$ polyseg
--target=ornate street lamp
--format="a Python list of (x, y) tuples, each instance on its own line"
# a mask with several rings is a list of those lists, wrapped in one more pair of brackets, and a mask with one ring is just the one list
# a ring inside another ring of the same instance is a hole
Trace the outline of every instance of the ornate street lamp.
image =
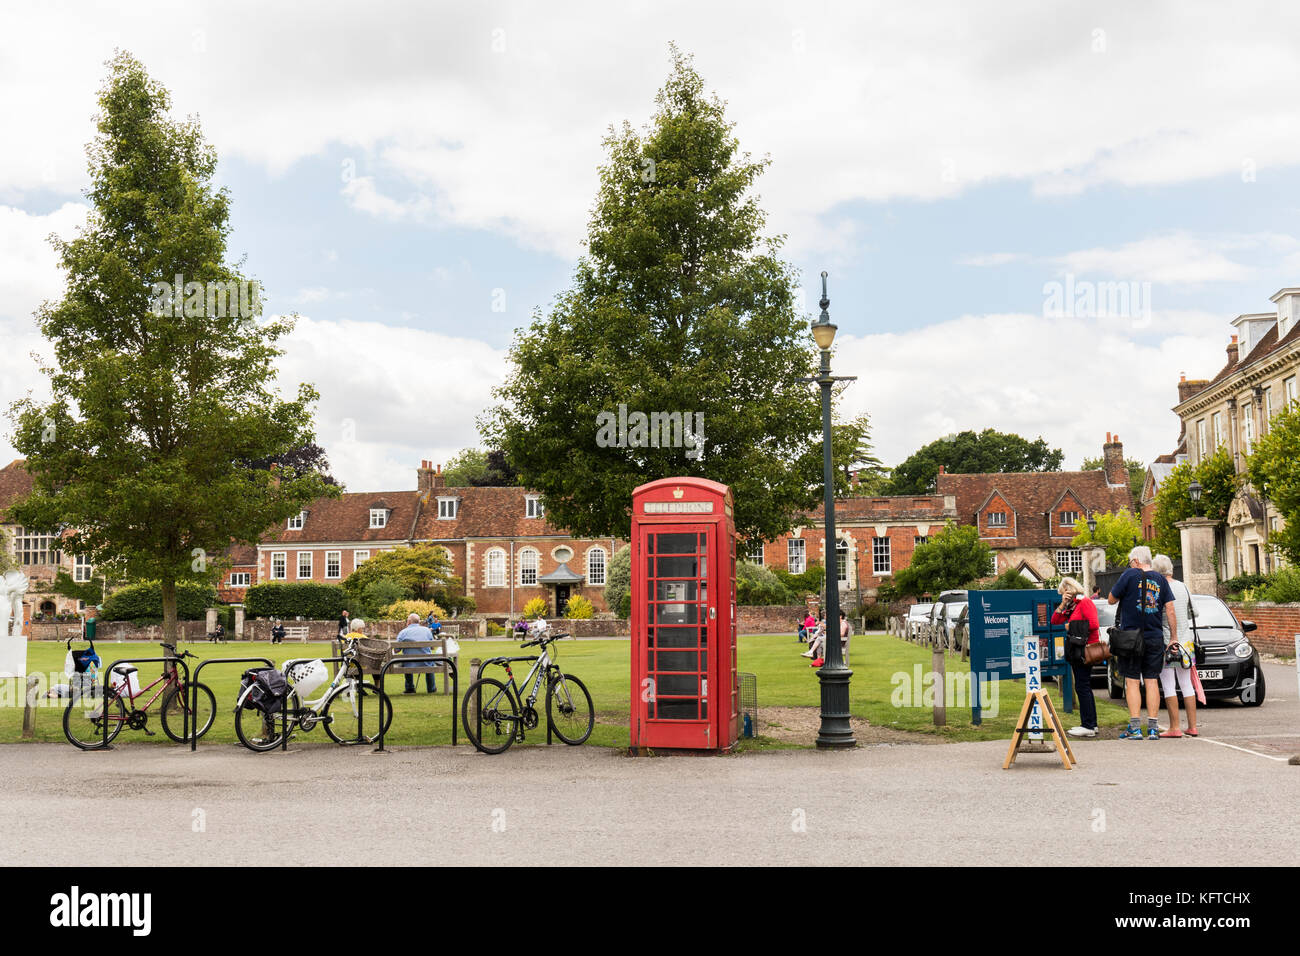
[(1189, 486), (1189, 494), (1193, 505), (1195, 517), (1200, 517), (1200, 503), (1203, 490), (1199, 481), (1193, 478)]
[(1097, 526), (1097, 521), (1094, 515), (1090, 514), (1086, 522), (1089, 530), (1089, 539), (1090, 543), (1095, 540), (1095, 533)]
[(828, 314), (827, 271), (821, 273), (822, 282), (821, 311), (811, 330), (820, 353), (819, 375), (802, 381), (815, 382), (820, 386), (823, 424), (824, 538), (827, 551), (825, 590), (826, 645), (824, 651), (824, 663), (819, 672), (821, 711), (821, 723), (816, 743), (819, 749), (851, 748), (856, 742), (851, 731), (849, 686), (852, 672), (843, 662), (840, 632), (836, 542), (832, 450), (832, 421), (831, 388), (836, 381), (853, 381), (855, 377), (833, 377), (830, 368), (830, 350), (837, 331)]

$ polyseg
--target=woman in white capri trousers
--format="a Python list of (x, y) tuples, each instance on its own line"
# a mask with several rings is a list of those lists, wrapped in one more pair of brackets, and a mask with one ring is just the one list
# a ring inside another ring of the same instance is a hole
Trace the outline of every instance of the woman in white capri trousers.
[[(1198, 736), (1196, 717), (1197, 700), (1192, 668), (1170, 664), (1168, 658), (1160, 674), (1161, 687), (1169, 717), (1169, 729), (1159, 735), (1163, 738), (1178, 738), (1184, 736), (1181, 725), (1177, 692), (1181, 691), (1187, 712), (1188, 723), (1187, 736)], [(1167, 618), (1163, 616), (1166, 649), (1175, 640), (1185, 648), (1193, 647), (1189, 617), (1190, 593), (1185, 584), (1173, 578), (1172, 559), (1162, 554), (1152, 559), (1152, 569), (1165, 577), (1175, 597), (1174, 603), (1178, 634), (1171, 635)], [(1194, 662), (1194, 651), (1189, 650), (1184, 657), (1190, 662)]]

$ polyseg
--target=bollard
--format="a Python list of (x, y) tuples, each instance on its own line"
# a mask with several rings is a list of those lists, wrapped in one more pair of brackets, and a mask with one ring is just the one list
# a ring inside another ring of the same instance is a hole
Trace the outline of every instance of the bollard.
[[(478, 728), (478, 702), (479, 696), (477, 692), (469, 702), (469, 723)], [(473, 658), (470, 662), (470, 686), (479, 679), (482, 665), (481, 660), (477, 658)]]
[(946, 671), (945, 648), (946, 640), (941, 641), (938, 636), (941, 632), (946, 639), (946, 632), (941, 625), (939, 630), (934, 634), (932, 659), (935, 699), (933, 714), (933, 720), (934, 726), (946, 726)]
[(39, 681), (39, 675), (32, 674), (26, 677), (26, 689), (22, 729), (21, 734), (22, 738), (29, 739), (34, 737), (35, 710), (34, 697)]

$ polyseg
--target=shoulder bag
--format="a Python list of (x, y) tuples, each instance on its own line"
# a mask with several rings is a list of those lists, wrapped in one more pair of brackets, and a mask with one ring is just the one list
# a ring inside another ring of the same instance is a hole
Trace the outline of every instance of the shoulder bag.
[[(1124, 629), (1117, 626), (1113, 626), (1108, 629), (1110, 640), (1110, 651), (1113, 656), (1127, 658), (1141, 656), (1145, 647), (1142, 629)], [(1148, 574), (1143, 571), (1142, 582), (1144, 586)], [(1119, 619), (1119, 612), (1121, 608), (1117, 608), (1117, 623)]]

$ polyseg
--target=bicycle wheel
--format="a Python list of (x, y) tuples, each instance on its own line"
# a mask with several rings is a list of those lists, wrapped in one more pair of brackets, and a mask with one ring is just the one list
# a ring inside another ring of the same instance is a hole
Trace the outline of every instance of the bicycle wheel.
[(381, 711), (383, 716), (383, 729), (386, 734), (390, 728), (393, 716), (391, 701), (377, 686), (369, 682), (359, 683), (354, 682), (340, 687), (325, 703), (322, 713), (325, 729), (329, 737), (337, 743), (373, 743), (379, 736)]
[(74, 695), (63, 715), (63, 730), (68, 741), (80, 749), (87, 750), (102, 748), (104, 744), (104, 721), (108, 721), (107, 740), (111, 743), (125, 726), (126, 708), (119, 694), (110, 690), (108, 698), (105, 702), (103, 688), (96, 683), (91, 689)]
[(594, 727), (594, 709), (590, 695), (585, 686), (578, 678), (567, 674), (559, 674), (549, 684), (547, 698), (547, 717), (553, 732), (567, 745), (580, 745), (588, 739)]
[(192, 691), (197, 691), (198, 703), (196, 711), (190, 716), (189, 729), (192, 734), (197, 726), (197, 736), (202, 737), (211, 727), (215, 718), (216, 703), (214, 694), (206, 685), (197, 684), (192, 686), (178, 685), (169, 689), (162, 700), (161, 722), (164, 731), (170, 739), (178, 743), (188, 742), (183, 733), (186, 724), (185, 712), (190, 706), (189, 696)]
[[(256, 752), (264, 752), (272, 750), (280, 745), (283, 737), (282, 728), (282, 716), (279, 712), (267, 716), (257, 709), (244, 707), (243, 703), (248, 691), (237, 702), (235, 713), (235, 729), (237, 737), (244, 746)], [(296, 695), (290, 694), (282, 704), (289, 709), (291, 731), (296, 722), (293, 716), (297, 711), (298, 703)]]
[[(487, 754), (500, 754), (510, 747), (520, 726), (519, 705), (510, 689), (499, 681), (491, 678), (483, 678), (474, 682), (467, 690), (462, 701), (462, 720), (466, 734), (472, 744), (480, 751)], [(476, 708), (477, 720), (471, 721), (471, 711)]]

